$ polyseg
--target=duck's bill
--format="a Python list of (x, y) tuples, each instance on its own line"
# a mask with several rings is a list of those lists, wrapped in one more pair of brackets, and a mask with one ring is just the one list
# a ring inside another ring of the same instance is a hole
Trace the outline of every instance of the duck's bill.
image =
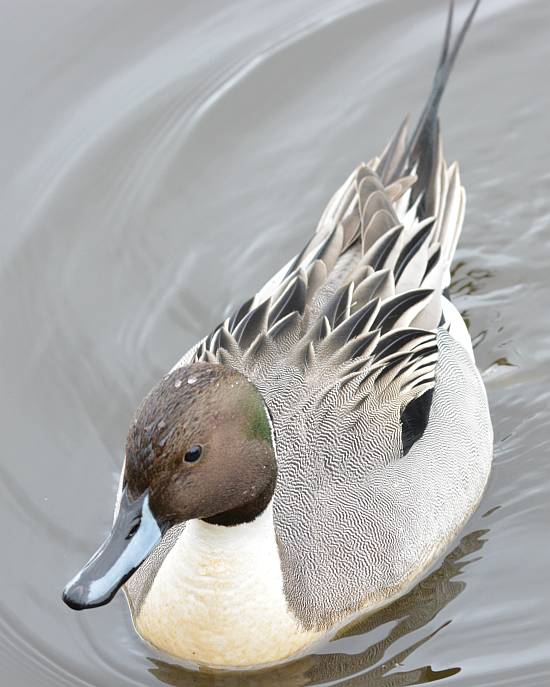
[(63, 592), (63, 600), (67, 605), (76, 610), (97, 607), (110, 602), (116, 593), (148, 556), (162, 537), (162, 531), (150, 509), (148, 491), (133, 501), (123, 488), (118, 513), (111, 532), (105, 541), (79, 573), (68, 583)]

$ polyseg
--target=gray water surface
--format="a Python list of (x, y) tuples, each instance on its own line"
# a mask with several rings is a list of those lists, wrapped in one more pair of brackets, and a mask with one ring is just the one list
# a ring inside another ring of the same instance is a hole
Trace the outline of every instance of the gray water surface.
[(544, 686), (550, 681), (550, 602), (548, 593), (550, 500), (550, 280), (549, 63), (550, 3), (546, 0), (484, 0), (453, 76), (441, 110), (447, 159), (459, 159), (468, 195), (467, 218), (455, 265), (453, 296), (467, 319), (487, 385), (495, 428), (495, 466), (484, 500), (453, 549), (413, 591), (316, 655), (272, 672), (218, 676), (189, 673), (145, 645), (135, 636), (122, 595), (104, 609), (77, 614), (62, 605), (59, 591), (109, 529), (126, 428), (141, 397), (195, 340), (207, 332), (300, 248), (313, 229), (328, 198), (357, 163), (379, 152), (408, 110), (417, 114), (428, 92), (443, 32), (446, 4), (441, 0), (200, 0), (47, 0), (2, 0), (0, 28), (0, 213), (0, 387), (1, 391), (0, 518), (1, 522), (0, 669), (2, 684), (14, 687), (148, 685), (294, 686), (327, 684), (395, 687), (437, 681), (458, 686)]

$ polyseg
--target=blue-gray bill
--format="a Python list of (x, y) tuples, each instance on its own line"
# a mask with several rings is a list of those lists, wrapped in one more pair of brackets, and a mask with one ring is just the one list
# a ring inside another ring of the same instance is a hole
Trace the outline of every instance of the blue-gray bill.
[(100, 606), (109, 603), (120, 588), (147, 557), (162, 537), (162, 531), (149, 507), (149, 495), (147, 491), (137, 498), (132, 500), (123, 488), (119, 511), (109, 536), (78, 574), (67, 584), (62, 595), (64, 602), (73, 609), (78, 610)]

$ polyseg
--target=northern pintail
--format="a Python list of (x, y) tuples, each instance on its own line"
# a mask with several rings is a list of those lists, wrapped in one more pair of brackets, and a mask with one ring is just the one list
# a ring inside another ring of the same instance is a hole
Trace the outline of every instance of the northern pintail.
[(233, 314), (191, 349), (144, 399), (129, 430), (112, 531), (97, 553), (65, 588), (64, 601), (75, 610), (106, 604), (123, 586), (138, 634), (157, 648), (193, 664), (222, 668), (260, 667), (288, 660), (310, 651), (362, 613), (372, 612), (394, 600), (414, 585), (459, 532), (480, 501), (491, 467), (492, 431), (485, 389), (476, 366), (467, 327), (449, 297), (450, 267), (464, 219), (465, 197), (457, 164), (445, 164), (439, 132), (438, 105), (459, 48), (480, 1), (476, 2), (453, 43), (451, 3), (443, 48), (430, 97), (413, 132), (405, 122), (380, 156), (356, 168), (330, 201), (314, 233), (302, 251)]

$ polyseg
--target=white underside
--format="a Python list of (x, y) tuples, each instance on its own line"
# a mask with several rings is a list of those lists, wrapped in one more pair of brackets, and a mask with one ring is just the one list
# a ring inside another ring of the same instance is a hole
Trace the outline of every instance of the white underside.
[(199, 520), (190, 521), (162, 564), (135, 622), (136, 628), (143, 638), (161, 650), (188, 661), (213, 667), (247, 667), (273, 663), (294, 655), (318, 640), (325, 634), (303, 630), (288, 609), (283, 590), (283, 582), (273, 522), (272, 505), (251, 523), (230, 527), (211, 525)]

